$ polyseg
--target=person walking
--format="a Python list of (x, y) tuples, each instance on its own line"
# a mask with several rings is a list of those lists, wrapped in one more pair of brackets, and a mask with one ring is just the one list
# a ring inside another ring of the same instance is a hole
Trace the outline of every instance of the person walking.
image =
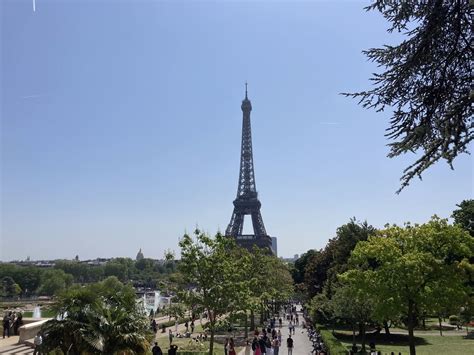
[(33, 342), (35, 346), (33, 354), (34, 355), (38, 354), (41, 355), (41, 348), (43, 341), (42, 337), (40, 333), (36, 333), (38, 334), (36, 335)]
[(18, 314), (13, 324), (13, 329), (14, 335), (19, 335), (19, 328), (23, 325), (23, 321), (22, 319), (23, 317), (22, 313), (18, 313)]
[(294, 347), (294, 343), (292, 338), (291, 337), (291, 333), (290, 333), (288, 338), (287, 341), (288, 355), (292, 355), (292, 352)]
[(264, 335), (259, 338), (259, 342), (260, 350), (261, 354), (266, 354), (266, 336), (264, 332)]
[(155, 344), (152, 349), (152, 354), (155, 355), (163, 355), (162, 349), (159, 346), (157, 342), (155, 342)]
[(265, 340), (265, 344), (266, 352), (267, 355), (271, 355), (273, 354), (272, 343), (272, 338), (270, 338), (270, 334), (269, 333)]
[(173, 334), (171, 329), (169, 329), (169, 338), (170, 347), (171, 349), (171, 345), (173, 340)]
[(257, 335), (255, 335), (251, 345), (253, 352), (254, 355), (261, 355), (260, 347), (259, 342)]
[(230, 338), (229, 345), (228, 355), (236, 355), (235, 346), (233, 338)]
[(224, 348), (224, 354), (227, 355), (229, 354), (229, 349), (230, 347), (229, 342), (229, 338), (227, 338), (225, 339)]
[(273, 355), (278, 355), (279, 353), (280, 342), (279, 341), (277, 336), (274, 336), (273, 339), (272, 343)]
[(195, 326), (194, 321), (195, 320), (192, 320), (190, 325), (191, 329), (191, 333), (195, 332), (194, 331)]
[(5, 338), (5, 334), (7, 334), (8, 339), (10, 336), (10, 323), (11, 311), (9, 314), (5, 314), (2, 325), (3, 325), (3, 338)]

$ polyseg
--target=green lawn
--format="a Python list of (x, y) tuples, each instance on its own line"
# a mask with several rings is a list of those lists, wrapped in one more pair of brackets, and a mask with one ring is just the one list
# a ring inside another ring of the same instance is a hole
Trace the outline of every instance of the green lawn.
[[(45, 310), (41, 310), (41, 314), (42, 318), (54, 318), (56, 315), (56, 313), (51, 310), (47, 310), (47, 309)], [(24, 312), (23, 313), (23, 317), (31, 318), (33, 316), (33, 312), (31, 311), (26, 311)]]
[[(416, 339), (416, 346), (417, 354), (423, 355), (444, 354), (461, 355), (474, 353), (474, 335), (467, 338), (465, 332), (464, 334), (444, 336), (422, 335), (422, 332), (418, 332)], [(393, 352), (398, 355), (399, 351), (402, 354), (409, 354), (408, 343), (408, 335), (393, 334), (387, 339), (383, 333), (375, 337), (367, 336), (367, 346), (372, 339), (375, 341), (377, 350), (381, 351), (383, 355)], [(336, 333), (337, 338), (349, 349), (352, 345), (352, 337), (348, 334)], [(360, 342), (357, 343), (360, 347)]]
[[(209, 350), (209, 337), (207, 341), (196, 342), (195, 340), (188, 338), (181, 338), (173, 337), (173, 344), (178, 345), (178, 353), (189, 352), (205, 352)], [(230, 337), (231, 335), (216, 334), (215, 337), (214, 348), (214, 352), (218, 354), (224, 354), (224, 349), (223, 342), (225, 337)], [(161, 331), (158, 333), (155, 341), (157, 341), (162, 350), (166, 350), (169, 348), (169, 344), (168, 331), (165, 333), (161, 333)], [(197, 337), (200, 333), (204, 333), (202, 326), (198, 323), (192, 336)], [(243, 348), (239, 347), (236, 347), (237, 354)], [(174, 326), (170, 328), (174, 331)], [(240, 343), (243, 340), (239, 339)]]

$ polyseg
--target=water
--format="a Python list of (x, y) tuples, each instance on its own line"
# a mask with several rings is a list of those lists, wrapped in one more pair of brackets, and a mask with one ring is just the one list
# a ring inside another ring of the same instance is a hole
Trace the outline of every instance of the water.
[(38, 319), (42, 318), (41, 317), (41, 310), (39, 306), (36, 306), (34, 309), (33, 314), (33, 318)]

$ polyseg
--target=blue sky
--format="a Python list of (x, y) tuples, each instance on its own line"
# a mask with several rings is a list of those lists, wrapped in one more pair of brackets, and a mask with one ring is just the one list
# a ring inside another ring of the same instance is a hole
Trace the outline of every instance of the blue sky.
[(177, 242), (185, 230), (193, 230), (196, 224), (208, 232), (224, 231), (230, 219), (237, 187), (241, 131), (241, 104), (246, 79), (249, 83), (249, 97), (253, 104), (252, 121), (256, 182), (267, 232), (278, 238), (280, 256), (288, 256), (324, 246), (336, 229), (354, 216), (381, 228), (385, 223), (424, 222), (434, 213), (448, 218), (457, 203), (472, 196), (473, 166), (469, 155), (456, 159), (454, 172), (444, 163), (438, 164), (396, 196), (402, 169), (415, 159), (414, 155), (388, 160), (384, 133), (389, 115), (365, 110), (337, 93), (368, 88), (370, 73), (377, 69), (362, 56), (361, 50), (398, 41), (397, 36), (386, 34), (386, 21), (377, 13), (367, 13), (362, 9), (369, 1), (143, 1), (36, 0), (36, 12), (32, 11), (32, 0), (4, 0), (0, 2), (1, 30), (1, 180), (2, 195), (0, 260), (53, 258), (135, 256), (140, 247), (147, 257), (161, 258), (165, 249), (177, 249)]

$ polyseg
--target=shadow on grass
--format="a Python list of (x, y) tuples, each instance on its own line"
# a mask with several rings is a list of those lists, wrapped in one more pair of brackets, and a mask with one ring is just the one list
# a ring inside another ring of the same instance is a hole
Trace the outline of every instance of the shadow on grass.
[(463, 339), (474, 339), (474, 331), (470, 331), (468, 334), (463, 336)]
[[(379, 334), (374, 335), (370, 334), (367, 334), (366, 339), (367, 347), (370, 342), (375, 342), (376, 345), (393, 345), (408, 346), (408, 341), (409, 337), (405, 334), (389, 334), (391, 335)], [(352, 343), (352, 339), (353, 339), (351, 334), (340, 333), (336, 331), (335, 335), (337, 339), (343, 342), (348, 343)], [(424, 345), (428, 345), (430, 344), (425, 338), (417, 337), (415, 336), (415, 346)], [(361, 337), (356, 337), (356, 341), (359, 345), (361, 341)]]

